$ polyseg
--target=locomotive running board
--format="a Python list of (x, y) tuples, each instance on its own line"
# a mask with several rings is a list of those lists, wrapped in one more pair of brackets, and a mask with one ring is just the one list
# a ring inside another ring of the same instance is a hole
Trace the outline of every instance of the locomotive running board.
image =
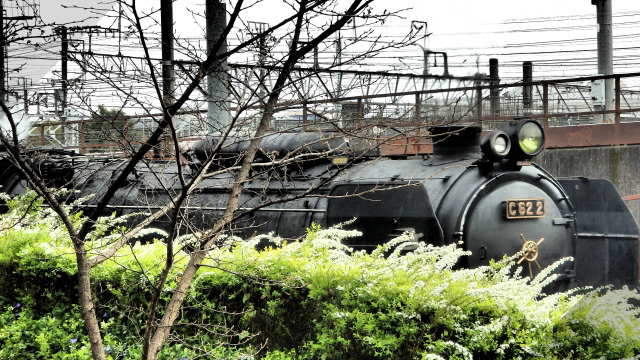
[(559, 178), (558, 181), (564, 189), (576, 212), (576, 224), (577, 238), (575, 259), (576, 263), (576, 286), (601, 286), (609, 284), (619, 287), (626, 285), (633, 287), (638, 286), (638, 276), (639, 234), (637, 225), (631, 213), (612, 183), (604, 179), (581, 178)]

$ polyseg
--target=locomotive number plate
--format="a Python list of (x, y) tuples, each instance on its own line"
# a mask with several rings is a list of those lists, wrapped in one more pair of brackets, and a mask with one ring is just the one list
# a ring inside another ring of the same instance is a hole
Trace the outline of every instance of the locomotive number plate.
[(545, 217), (546, 213), (545, 203), (545, 199), (541, 198), (542, 199), (511, 199), (506, 200), (506, 219), (539, 218)]

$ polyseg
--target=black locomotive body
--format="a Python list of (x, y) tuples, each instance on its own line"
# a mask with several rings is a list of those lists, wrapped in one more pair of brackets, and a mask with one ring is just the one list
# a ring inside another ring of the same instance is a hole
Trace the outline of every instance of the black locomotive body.
[[(515, 145), (521, 123), (514, 125), (514, 133), (492, 132), (480, 144), (480, 129), (472, 127), (450, 131), (438, 138), (437, 131), (432, 157), (397, 159), (372, 156), (348, 166), (321, 161), (284, 169), (279, 175), (268, 172), (254, 176), (245, 186), (239, 212), (254, 208), (235, 223), (235, 235), (243, 237), (271, 232), (285, 238), (297, 238), (313, 223), (326, 227), (357, 218), (350, 226), (363, 232), (362, 236), (348, 240), (351, 247), (370, 250), (407, 231), (414, 233), (415, 241), (423, 241), (436, 245), (458, 243), (471, 253), (462, 265), (470, 267), (485, 265), (491, 260), (526, 250), (519, 260), (526, 275), (534, 275), (560, 258), (570, 257), (574, 259), (556, 270), (562, 274), (555, 288), (606, 284), (638, 286), (638, 230), (632, 215), (611, 183), (607, 181), (582, 178), (557, 179), (530, 161), (530, 157), (513, 151), (510, 147)], [(117, 209), (121, 214), (140, 210), (153, 211), (169, 202), (179, 184), (177, 169), (172, 163), (155, 162), (138, 168), (129, 178), (127, 184), (118, 190), (109, 210)], [(195, 229), (211, 226), (225, 208), (234, 179), (229, 173), (205, 177), (183, 209), (183, 219)], [(125, 163), (103, 163), (74, 158), (72, 182), (81, 195), (95, 194), (98, 199)], [(1, 178), (4, 191), (13, 194), (22, 192), (25, 184), (10, 170)], [(274, 150), (283, 151), (291, 145), (284, 141)], [(291, 135), (292, 142), (300, 142), (300, 135)], [(200, 155), (206, 156), (206, 144), (201, 146)], [(161, 218), (153, 225), (163, 228)], [(280, 201), (297, 195), (301, 197), (288, 201)], [(312, 186), (318, 189), (303, 196)], [(189, 181), (190, 172), (185, 170), (184, 174)]]

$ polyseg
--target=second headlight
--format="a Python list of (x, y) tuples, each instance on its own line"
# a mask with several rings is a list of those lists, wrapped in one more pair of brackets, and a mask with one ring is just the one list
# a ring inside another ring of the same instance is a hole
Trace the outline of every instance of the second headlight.
[(489, 133), (484, 136), (481, 142), (481, 149), (484, 154), (488, 157), (495, 160), (501, 159), (507, 156), (511, 149), (511, 141), (508, 135), (504, 131), (497, 130)]
[(534, 156), (542, 151), (544, 144), (544, 135), (543, 130), (539, 123), (532, 121), (526, 121), (520, 124), (519, 123), (517, 134), (519, 147), (527, 156)]

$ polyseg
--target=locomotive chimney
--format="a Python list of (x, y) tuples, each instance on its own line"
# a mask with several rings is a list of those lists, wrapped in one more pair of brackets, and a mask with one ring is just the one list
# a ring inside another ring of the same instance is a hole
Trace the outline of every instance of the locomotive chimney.
[(446, 157), (451, 156), (471, 158), (481, 158), (480, 146), (481, 128), (477, 126), (437, 126), (430, 129), (433, 145), (433, 155), (437, 157)]

